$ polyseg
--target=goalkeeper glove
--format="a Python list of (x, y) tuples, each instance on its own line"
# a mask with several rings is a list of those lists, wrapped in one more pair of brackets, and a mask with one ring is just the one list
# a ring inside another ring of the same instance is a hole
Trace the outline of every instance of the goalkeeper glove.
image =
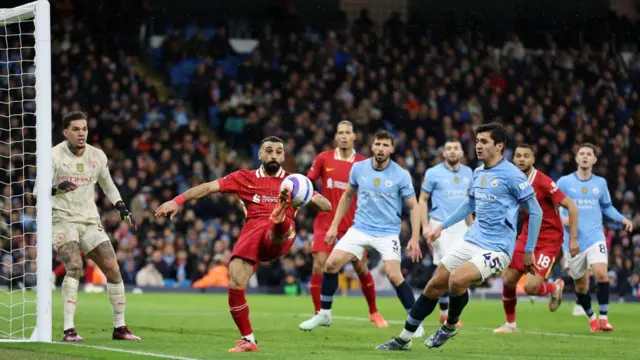
[(125, 204), (120, 200), (115, 204), (115, 208), (119, 211), (119, 213), (121, 220), (126, 220), (129, 225), (135, 230), (137, 230), (137, 227), (134, 221), (133, 217), (131, 213), (127, 208)]
[(55, 186), (53, 186), (52, 191), (52, 196), (61, 195), (73, 190), (77, 189), (78, 187), (77, 185), (69, 181), (64, 181), (59, 184)]

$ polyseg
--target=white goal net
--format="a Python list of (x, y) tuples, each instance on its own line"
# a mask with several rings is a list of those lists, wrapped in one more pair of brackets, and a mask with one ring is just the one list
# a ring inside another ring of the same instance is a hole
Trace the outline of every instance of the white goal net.
[[(52, 271), (51, 222), (51, 91), (50, 11), (48, 1), (42, 0), (14, 8), (0, 9), (0, 341), (51, 341), (51, 275)], [(36, 175), (38, 176), (38, 202), (35, 197)]]

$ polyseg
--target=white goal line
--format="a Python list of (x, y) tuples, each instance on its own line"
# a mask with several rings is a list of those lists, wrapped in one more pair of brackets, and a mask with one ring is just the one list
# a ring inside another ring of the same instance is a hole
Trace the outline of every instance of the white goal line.
[(146, 352), (142, 351), (130, 350), (119, 348), (106, 347), (104, 346), (88, 345), (66, 342), (53, 341), (52, 344), (72, 346), (75, 347), (87, 348), (105, 351), (114, 352), (124, 353), (143, 356), (159, 358), (178, 360), (201, 360), (196, 358), (183, 357), (166, 354)]

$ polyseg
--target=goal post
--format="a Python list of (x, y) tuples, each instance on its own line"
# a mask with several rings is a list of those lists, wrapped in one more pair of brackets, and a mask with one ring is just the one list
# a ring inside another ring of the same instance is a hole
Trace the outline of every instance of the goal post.
[(51, 43), (50, 6), (48, 0), (38, 0), (13, 8), (0, 8), (0, 224), (0, 342), (23, 341), (52, 342), (52, 337), (52, 165)]

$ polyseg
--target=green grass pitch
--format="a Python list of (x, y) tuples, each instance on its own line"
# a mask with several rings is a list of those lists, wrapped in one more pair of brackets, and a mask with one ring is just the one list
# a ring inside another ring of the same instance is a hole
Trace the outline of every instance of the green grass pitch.
[[(459, 335), (440, 348), (430, 350), (423, 346), (424, 338), (413, 342), (413, 351), (393, 353), (374, 351), (375, 346), (398, 334), (401, 329), (405, 316), (397, 299), (389, 297), (378, 297), (378, 308), (390, 323), (389, 329), (376, 329), (368, 320), (366, 303), (362, 297), (337, 297), (334, 306), (334, 322), (330, 328), (321, 328), (309, 333), (300, 331), (297, 325), (311, 315), (312, 304), (309, 297), (291, 297), (248, 294), (253, 329), (260, 346), (260, 352), (251, 354), (230, 354), (226, 352), (240, 336), (229, 314), (226, 296), (206, 294), (128, 294), (127, 321), (132, 330), (144, 340), (139, 343), (110, 341), (112, 321), (111, 310), (106, 293), (96, 294), (81, 293), (78, 300), (76, 327), (86, 340), (80, 347), (67, 344), (0, 343), (0, 359), (150, 359), (154, 358), (215, 359), (251, 358), (270, 359), (422, 359), (427, 357), (435, 359), (562, 359), (576, 358), (589, 359), (638, 358), (637, 350), (640, 345), (640, 323), (638, 319), (640, 304), (611, 304), (610, 319), (615, 329), (612, 333), (590, 334), (586, 317), (571, 317), (572, 302), (565, 302), (556, 313), (549, 313), (546, 302), (521, 300), (518, 307), (518, 323), (521, 333), (510, 335), (494, 335), (491, 330), (505, 322), (500, 301), (472, 299), (462, 315), (463, 327)], [(54, 341), (61, 341), (62, 313), (59, 292), (53, 296), (54, 314)], [(436, 330), (438, 320), (437, 311), (425, 321), (427, 334)], [(22, 326), (22, 318), (12, 320), (12, 331)], [(8, 323), (3, 320), (0, 329), (6, 332)], [(4, 319), (8, 314), (5, 308), (0, 314)], [(13, 309), (13, 318), (18, 315), (18, 309)]]

